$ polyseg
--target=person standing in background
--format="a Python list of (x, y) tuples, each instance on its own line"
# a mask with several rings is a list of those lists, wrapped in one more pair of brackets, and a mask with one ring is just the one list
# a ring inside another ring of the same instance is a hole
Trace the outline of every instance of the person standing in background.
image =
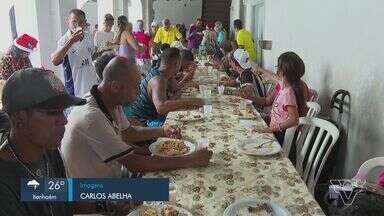
[(91, 87), (97, 83), (97, 77), (94, 66), (92, 64), (92, 56), (94, 52), (94, 45), (92, 35), (88, 30), (87, 26), (85, 13), (81, 10), (77, 9), (73, 9), (69, 12), (68, 23), (68, 31), (58, 40), (57, 50), (51, 55), (51, 61), (55, 66), (62, 65), (65, 88), (70, 95), (81, 97), (91, 89)]
[(205, 55), (213, 55), (217, 49), (217, 37), (216, 33), (213, 29), (213, 24), (212, 22), (208, 22), (206, 26), (206, 30), (203, 31), (203, 39), (200, 46), (199, 50), (200, 54)]
[(236, 19), (235, 21), (234, 19), (234, 28), (236, 32), (236, 41), (239, 47), (245, 49), (251, 59), (251, 60), (255, 61), (257, 56), (254, 44), (254, 41), (250, 32), (243, 28), (243, 25), (241, 20), (240, 19)]
[(154, 39), (154, 42), (157, 44), (166, 44), (164, 43), (171, 45), (172, 43), (173, 42), (182, 38), (182, 35), (176, 27), (171, 25), (171, 23), (169, 19), (164, 19), (163, 22), (163, 27), (160, 27), (158, 30)]
[(199, 50), (199, 47), (203, 38), (203, 29), (204, 31), (203, 20), (200, 18), (199, 17), (196, 21), (196, 23), (191, 24), (188, 31), (187, 37), (188, 45), (188, 49), (189, 49), (195, 54), (197, 54)]
[(133, 28), (132, 24), (129, 22), (126, 16), (119, 16), (117, 21), (118, 27), (119, 28), (117, 37), (114, 40), (114, 44), (118, 44), (119, 46), (118, 51), (118, 55), (121, 56), (125, 57), (132, 60), (132, 61), (136, 62), (136, 52), (141, 51), (143, 51), (143, 49), (138, 43), (132, 34)]
[(133, 33), (134, 37), (140, 45), (141, 46), (142, 46), (144, 50), (140, 52), (137, 52), (136, 59), (137, 57), (137, 62), (140, 67), (140, 70), (143, 75), (149, 68), (151, 64), (150, 59), (150, 43), (151, 39), (148, 33), (144, 32), (144, 21), (142, 20), (138, 20), (135, 26)]
[(103, 27), (101, 30), (96, 32), (94, 38), (94, 42), (96, 49), (97, 54), (98, 52), (98, 56), (101, 55), (104, 51), (112, 49), (111, 44), (114, 38), (114, 33), (112, 30), (112, 28), (114, 24), (114, 17), (110, 14), (105, 14), (104, 18)]
[(33, 37), (27, 34), (23, 34), (14, 40), (13, 43), (2, 57), (0, 60), (0, 79), (7, 80), (15, 71), (27, 68), (32, 67), (29, 57), (30, 53), (33, 52), (37, 45), (38, 41)]
[(222, 23), (220, 21), (216, 21), (215, 23), (214, 30), (216, 31), (217, 35), (217, 42), (219, 46), (225, 41), (226, 41), (226, 32), (222, 25)]

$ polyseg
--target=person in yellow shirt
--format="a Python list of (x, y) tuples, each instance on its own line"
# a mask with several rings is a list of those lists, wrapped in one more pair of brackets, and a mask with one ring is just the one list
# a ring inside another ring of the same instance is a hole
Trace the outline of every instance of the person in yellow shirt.
[(167, 44), (171, 45), (172, 43), (173, 42), (182, 38), (182, 35), (179, 31), (175, 26), (171, 26), (170, 20), (168, 19), (164, 19), (163, 22), (163, 27), (159, 28), (155, 36), (154, 41), (157, 44)]
[(257, 57), (253, 38), (250, 32), (243, 28), (242, 22), (240, 19), (236, 19), (235, 21), (234, 19), (234, 28), (236, 32), (236, 41), (239, 47), (245, 49), (249, 56), (251, 60), (255, 61)]

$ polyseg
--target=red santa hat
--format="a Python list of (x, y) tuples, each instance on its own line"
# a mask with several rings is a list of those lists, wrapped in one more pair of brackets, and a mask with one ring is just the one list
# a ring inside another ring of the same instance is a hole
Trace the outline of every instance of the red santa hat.
[(34, 52), (32, 51), (36, 48), (38, 41), (38, 40), (31, 36), (27, 34), (24, 34), (16, 38), (13, 42), (14, 45), (18, 48), (24, 51), (29, 52)]

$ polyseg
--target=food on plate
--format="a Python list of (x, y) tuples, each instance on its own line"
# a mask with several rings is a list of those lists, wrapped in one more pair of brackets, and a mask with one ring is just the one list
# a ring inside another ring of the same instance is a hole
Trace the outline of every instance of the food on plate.
[(167, 140), (160, 144), (159, 147), (159, 153), (169, 156), (183, 155), (183, 154), (187, 153), (189, 149), (187, 145), (185, 144), (183, 140), (171, 139), (172, 140)]
[(193, 118), (201, 118), (201, 115), (200, 114), (197, 114), (193, 115)]
[(266, 203), (261, 203), (263, 204), (258, 204), (254, 206), (249, 206), (248, 208), (248, 212), (251, 213), (253, 214), (251, 215), (272, 215), (273, 211), (271, 207)]
[(157, 213), (157, 211), (155, 209), (147, 207), (143, 207), (145, 208), (141, 208), (139, 215), (142, 216), (160, 216)]
[(165, 205), (162, 210), (162, 216), (177, 216), (178, 214), (177, 210), (172, 206), (168, 205)]
[(241, 110), (238, 115), (243, 117), (246, 118), (255, 118), (256, 116), (256, 115), (253, 109), (249, 107), (248, 106), (245, 110)]
[(239, 98), (231, 98), (228, 100), (232, 103), (238, 103), (242, 100)]
[(184, 114), (179, 114), (178, 113), (177, 118), (182, 119), (183, 119), (187, 116)]

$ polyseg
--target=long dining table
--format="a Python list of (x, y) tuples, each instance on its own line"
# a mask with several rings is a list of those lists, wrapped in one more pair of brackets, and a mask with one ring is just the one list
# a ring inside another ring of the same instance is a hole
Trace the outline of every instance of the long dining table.
[[(219, 95), (215, 89), (218, 82), (218, 74), (209, 72), (206, 66), (200, 65), (195, 74), (193, 83), (207, 86), (213, 91), (209, 101), (212, 106), (212, 111), (210, 115), (199, 121), (183, 122), (178, 121), (178, 111), (169, 113), (166, 120), (166, 124), (177, 125), (182, 128), (182, 136), (195, 141), (204, 138), (209, 140), (208, 149), (214, 152), (209, 166), (201, 168), (191, 168), (172, 171), (146, 173), (150, 176), (157, 176), (168, 177), (175, 186), (176, 190), (176, 203), (189, 211), (194, 215), (215, 216), (223, 215), (224, 210), (231, 204), (241, 199), (252, 198), (263, 201), (274, 201), (287, 209), (291, 215), (325, 215), (288, 158), (281, 153), (270, 156), (251, 156), (239, 153), (236, 147), (236, 142), (249, 138), (254, 138), (256, 142), (276, 141), (273, 134), (257, 134), (242, 126), (239, 122), (239, 116), (234, 112), (239, 106), (239, 98), (229, 94)], [(188, 87), (183, 90), (183, 97), (190, 97), (199, 96), (199, 89), (195, 87)], [(266, 125), (262, 118), (255, 118), (255, 125), (262, 126)]]

